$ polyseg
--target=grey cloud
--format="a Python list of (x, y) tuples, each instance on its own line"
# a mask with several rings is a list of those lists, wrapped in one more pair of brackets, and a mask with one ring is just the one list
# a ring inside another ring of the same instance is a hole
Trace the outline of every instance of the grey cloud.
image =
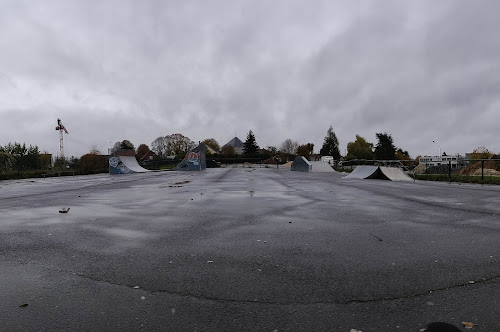
[(31, 134), (42, 145), (53, 146), (52, 123), (58, 116), (75, 129), (73, 141), (75, 150), (84, 154), (92, 144), (103, 145), (126, 138), (136, 143), (149, 143), (158, 136), (178, 132), (197, 140), (213, 136), (223, 144), (236, 133), (243, 140), (249, 129), (253, 130), (260, 145), (279, 144), (288, 136), (303, 143), (312, 142), (319, 148), (329, 125), (333, 125), (343, 147), (358, 133), (374, 142), (376, 132), (386, 131), (394, 136), (396, 144), (413, 154), (433, 153), (432, 139), (442, 142), (443, 150), (452, 153), (469, 151), (480, 144), (500, 151), (493, 126), (499, 116), (493, 111), (498, 104), (500, 42), (494, 33), (500, 26), (495, 17), (500, 5), (486, 1), (406, 1), (272, 1), (108, 1), (56, 1), (44, 2), (5, 1), (0, 6), (0, 114), (9, 121), (0, 125), (0, 144), (19, 135), (11, 129), (13, 121), (28, 123), (33, 119), (44, 120), (37, 126), (30, 126)]

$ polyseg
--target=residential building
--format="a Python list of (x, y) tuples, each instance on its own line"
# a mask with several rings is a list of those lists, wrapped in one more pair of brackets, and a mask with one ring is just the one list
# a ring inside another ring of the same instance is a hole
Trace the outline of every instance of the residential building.
[(238, 137), (235, 137), (232, 139), (221, 148), (223, 148), (226, 146), (230, 146), (234, 148), (235, 155), (236, 154), (243, 154), (244, 144)]
[(431, 167), (438, 166), (443, 164), (448, 166), (451, 162), (452, 168), (456, 168), (458, 164), (458, 157), (456, 156), (424, 156), (420, 158), (420, 163), (421, 163), (425, 164), (426, 168)]
[(158, 157), (153, 151), (149, 150), (145, 155), (140, 158), (143, 161), (147, 161), (154, 160), (158, 159)]

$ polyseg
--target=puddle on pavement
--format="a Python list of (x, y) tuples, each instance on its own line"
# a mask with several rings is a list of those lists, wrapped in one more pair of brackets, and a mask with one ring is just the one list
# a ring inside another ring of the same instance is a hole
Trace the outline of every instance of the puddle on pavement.
[(94, 227), (90, 227), (91, 229), (98, 230), (107, 234), (126, 239), (144, 239), (150, 237), (150, 234), (147, 233), (139, 230), (130, 229), (118, 228), (108, 228)]

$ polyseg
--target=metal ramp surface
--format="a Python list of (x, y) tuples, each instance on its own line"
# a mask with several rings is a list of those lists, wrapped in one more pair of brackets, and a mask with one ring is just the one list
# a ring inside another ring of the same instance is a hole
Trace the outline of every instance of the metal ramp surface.
[(378, 169), (378, 166), (359, 165), (348, 175), (344, 178), (364, 179), (367, 179), (372, 178), (376, 173)]
[(328, 162), (324, 161), (310, 161), (310, 163), (312, 166), (312, 172), (327, 172), (336, 173), (336, 172), (331, 166)]
[(109, 174), (120, 174), (141, 173), (148, 172), (150, 171), (144, 168), (139, 165), (135, 157), (131, 156), (120, 156), (110, 157), (109, 162)]
[(359, 165), (348, 175), (344, 178), (355, 179), (381, 179), (395, 181), (413, 181), (410, 177), (404, 173), (402, 169), (397, 167), (373, 166), (363, 165)]
[(401, 168), (397, 167), (390, 167), (380, 166), (379, 168), (382, 173), (390, 180), (395, 181), (413, 181), (413, 179), (406, 174)]

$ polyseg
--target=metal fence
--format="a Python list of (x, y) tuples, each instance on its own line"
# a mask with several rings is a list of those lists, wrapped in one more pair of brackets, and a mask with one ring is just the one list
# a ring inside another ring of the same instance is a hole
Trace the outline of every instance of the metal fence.
[[(424, 180), (442, 180), (470, 182), (484, 182), (488, 180), (493, 183), (500, 183), (500, 159), (460, 159), (458, 160), (449, 160), (426, 162), (428, 161), (410, 160), (353, 160), (336, 162), (336, 169), (340, 171), (352, 171), (357, 165), (372, 165), (379, 166), (400, 167), (413, 177)], [(475, 181), (480, 179), (482, 181)]]

